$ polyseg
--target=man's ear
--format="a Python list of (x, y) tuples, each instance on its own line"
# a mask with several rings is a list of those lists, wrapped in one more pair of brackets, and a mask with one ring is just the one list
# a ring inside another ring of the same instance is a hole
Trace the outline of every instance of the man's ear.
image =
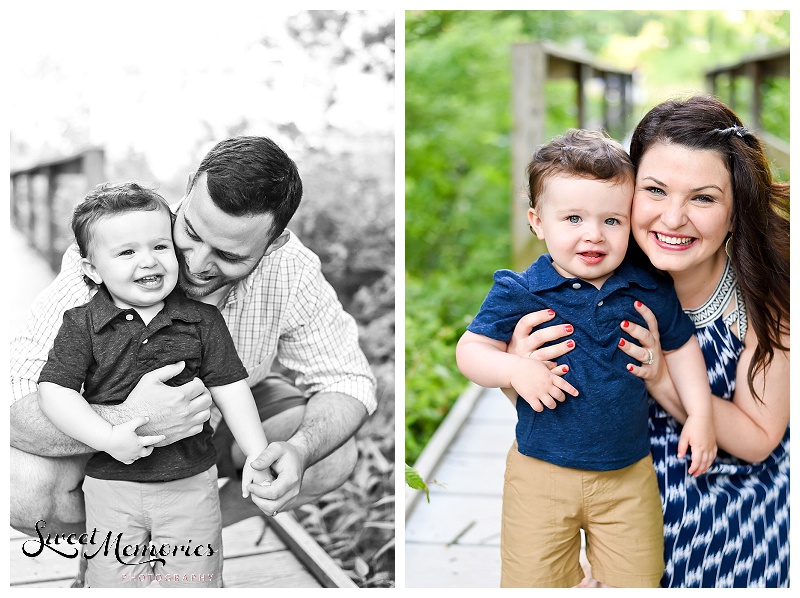
[(289, 230), (284, 230), (267, 248), (264, 254), (266, 256), (279, 249), (289, 241), (290, 235)]
[(528, 216), (529, 224), (532, 230), (536, 235), (539, 240), (544, 240), (543, 232), (541, 224), (541, 219), (534, 208), (529, 208), (528, 212)]
[(98, 285), (102, 284), (102, 278), (94, 265), (90, 261), (88, 258), (81, 258), (80, 265), (85, 275)]

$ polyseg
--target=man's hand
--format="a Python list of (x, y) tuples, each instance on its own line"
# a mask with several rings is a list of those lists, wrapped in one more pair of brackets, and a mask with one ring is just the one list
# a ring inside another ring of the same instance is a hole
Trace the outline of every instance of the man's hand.
[(131, 464), (136, 460), (151, 454), (155, 443), (164, 440), (164, 436), (139, 436), (135, 430), (148, 422), (148, 417), (140, 416), (122, 424), (111, 427), (108, 439), (102, 449), (117, 460), (125, 464)]
[(278, 441), (270, 443), (261, 455), (250, 464), (253, 469), (262, 472), (268, 472), (271, 468), (277, 477), (274, 481), (265, 481), (263, 485), (252, 483), (247, 486), (253, 501), (264, 513), (271, 514), (278, 511), (288, 502), (299, 494), (303, 475), (306, 467), (299, 448), (290, 442)]
[(197, 378), (183, 385), (175, 387), (168, 386), (164, 383), (180, 374), (184, 368), (183, 361), (161, 367), (144, 375), (123, 404), (119, 405), (123, 422), (142, 414), (147, 414), (150, 420), (142, 429), (141, 433), (145, 435), (162, 435), (166, 438), (153, 446), (164, 446), (199, 433), (210, 416), (211, 396), (201, 380)]

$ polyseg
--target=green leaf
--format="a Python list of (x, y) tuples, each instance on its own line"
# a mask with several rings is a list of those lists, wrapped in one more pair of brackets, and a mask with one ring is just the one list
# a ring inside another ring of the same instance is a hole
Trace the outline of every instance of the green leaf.
[(415, 490), (424, 490), (426, 495), (427, 502), (430, 503), (430, 499), (429, 490), (427, 485), (420, 475), (417, 470), (406, 464), (405, 465), (405, 478), (408, 486)]

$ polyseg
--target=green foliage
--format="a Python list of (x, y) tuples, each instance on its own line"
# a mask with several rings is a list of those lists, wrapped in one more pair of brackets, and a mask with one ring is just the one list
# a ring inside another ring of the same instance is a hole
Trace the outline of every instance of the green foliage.
[[(704, 91), (704, 70), (735, 62), (750, 55), (789, 46), (789, 11), (451, 11), (434, 10), (406, 12), (405, 253), (406, 461), (412, 465), (466, 384), (455, 363), (455, 346), (489, 288), (493, 271), (510, 265), (509, 212), (512, 189), (510, 174), (511, 101), (510, 44), (529, 40), (550, 40), (566, 50), (592, 54), (597, 61), (636, 72), (642, 95), (639, 104), (631, 108), (632, 125), (653, 104), (669, 97)], [(547, 82), (546, 136), (551, 137), (576, 124), (575, 84), (567, 80)], [(767, 80), (763, 114), (765, 129), (788, 142), (788, 80)], [(749, 104), (745, 87), (736, 90), (737, 110)], [(602, 102), (602, 98), (589, 97), (590, 102)], [(586, 107), (593, 114), (597, 104)]]
[(405, 465), (405, 481), (409, 487), (415, 490), (424, 491), (426, 495), (427, 502), (430, 503), (430, 493), (427, 485), (420, 475), (418, 471), (406, 464)]

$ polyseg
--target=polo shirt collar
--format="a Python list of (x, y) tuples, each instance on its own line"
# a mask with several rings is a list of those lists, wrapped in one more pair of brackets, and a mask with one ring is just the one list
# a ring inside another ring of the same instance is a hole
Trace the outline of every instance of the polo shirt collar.
[[(566, 278), (556, 271), (552, 263), (552, 259), (549, 253), (544, 253), (528, 268), (528, 284), (532, 292), (540, 292), (555, 289), (561, 286), (571, 285), (576, 281), (583, 281), (578, 277)], [(658, 283), (652, 274), (643, 269), (632, 266), (627, 260), (623, 261), (612, 276), (607, 279), (600, 290), (604, 295), (617, 290), (635, 285), (647, 289), (658, 289)]]
[[(201, 315), (195, 303), (187, 297), (177, 286), (165, 299), (165, 306), (156, 316), (150, 325), (166, 318), (168, 323), (175, 319), (187, 322), (201, 322)], [(114, 304), (105, 285), (101, 285), (88, 305), (94, 332), (98, 333), (113, 320), (123, 314), (130, 313), (133, 309), (122, 309)]]

